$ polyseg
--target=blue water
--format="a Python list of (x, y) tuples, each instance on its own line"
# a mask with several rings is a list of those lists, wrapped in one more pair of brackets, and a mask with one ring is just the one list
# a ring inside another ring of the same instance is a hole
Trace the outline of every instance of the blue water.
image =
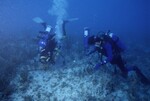
[[(74, 17), (78, 17), (80, 20), (73, 25), (69, 25), (73, 27), (74, 28), (70, 28), (70, 30), (77, 31), (77, 33), (82, 33), (83, 27), (87, 26), (91, 27), (94, 32), (96, 32), (99, 30), (105, 30), (109, 29), (113, 31), (114, 32), (121, 34), (131, 34), (129, 35), (135, 34), (142, 35), (142, 36), (149, 33), (150, 32), (149, 21), (149, 2), (148, 0), (128, 0), (124, 1), (116, 0), (115, 1), (109, 0), (97, 0), (93, 2), (94, 1), (88, 0), (84, 0), (80, 1), (76, 0), (70, 0), (66, 2), (68, 2), (68, 6), (67, 10), (68, 14), (68, 18)], [(1, 27), (1, 31), (6, 32), (12, 31), (17, 32), (23, 30), (32, 30), (36, 32), (36, 31), (38, 27), (37, 26), (32, 20), (33, 17), (39, 16), (41, 17), (53, 25), (55, 25), (55, 21), (53, 20), (57, 17), (53, 16), (49, 16), (47, 12), (48, 12), (48, 8), (49, 10), (52, 5), (52, 1), (51, 0), (47, 0), (43, 1), (37, 0), (28, 1), (22, 0), (15, 0), (13, 1), (8, 0), (2, 1), (1, 0), (0, 7), (0, 11), (1, 11), (0, 15), (1, 23), (0, 22)]]
[[(71, 40), (66, 44), (70, 47), (73, 47), (70, 53), (74, 52), (74, 47), (79, 46), (81, 49), (77, 50), (79, 54), (81, 53), (82, 49), (82, 44), (83, 31), (84, 27), (89, 27), (93, 35), (100, 31), (105, 31), (110, 30), (115, 33), (123, 39), (128, 46), (130, 52), (134, 52), (132, 53), (128, 54), (129, 60), (130, 62), (137, 63), (141, 66), (145, 67), (149, 67), (149, 59), (148, 55), (150, 50), (150, 19), (150, 0), (61, 0), (54, 4), (52, 0), (1, 0), (0, 3), (0, 47), (1, 45), (0, 52), (0, 61), (1, 67), (0, 71), (2, 72), (0, 78), (0, 84), (2, 85), (0, 89), (0, 98), (2, 93), (6, 87), (2, 87), (6, 84), (14, 77), (15, 73), (18, 69), (17, 66), (28, 63), (27, 61), (35, 58), (38, 54), (36, 42), (33, 42), (33, 39), (38, 35), (38, 31), (43, 29), (40, 25), (31, 20), (35, 17), (39, 17), (54, 27), (57, 25), (58, 19), (62, 20), (67, 19), (74, 18), (78, 18), (78, 20), (72, 22), (67, 25), (67, 34)], [(61, 10), (57, 9), (53, 14), (49, 14), (48, 11), (51, 10), (53, 6), (59, 5), (59, 2), (62, 8)], [(6, 79), (5, 77), (9, 77), (11, 75), (12, 77)], [(6, 82), (1, 83), (4, 79)], [(138, 60), (134, 61), (134, 59), (135, 58)], [(132, 54), (133, 57), (129, 57)], [(143, 69), (146, 73), (146, 69)], [(75, 61), (73, 60), (67, 60), (70, 61)], [(138, 57), (139, 53), (141, 55)], [(146, 61), (146, 63), (142, 63)]]

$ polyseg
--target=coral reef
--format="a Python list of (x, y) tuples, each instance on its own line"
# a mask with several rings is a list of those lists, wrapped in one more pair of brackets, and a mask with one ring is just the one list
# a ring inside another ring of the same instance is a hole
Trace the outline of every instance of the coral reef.
[[(40, 64), (38, 60), (38, 56), (33, 56), (33, 58), (29, 59), (31, 57), (24, 58), (26, 61), (15, 68), (8, 68), (6, 73), (5, 71), (3, 75), (4, 75), (12, 71), (17, 75), (13, 76), (1, 76), (0, 79), (1, 88), (0, 89), (0, 96), (2, 101), (10, 100), (11, 101), (68, 101), (148, 101), (150, 98), (150, 86), (142, 84), (139, 80), (135, 73), (136, 72), (130, 72), (127, 79), (122, 77), (119, 69), (109, 64), (102, 66), (99, 70), (95, 71), (93, 68), (97, 62), (98, 58), (97, 54), (93, 54), (89, 57), (85, 56), (82, 47), (78, 47), (81, 43), (77, 41), (75, 44), (71, 43), (65, 46), (63, 50), (63, 59), (61, 56), (56, 59), (57, 63), (54, 65), (50, 65), (45, 69), (42, 64)], [(141, 70), (143, 71), (147, 70), (146, 76), (148, 76), (148, 68), (145, 66), (149, 65), (148, 58), (142, 56), (150, 53), (139, 50), (144, 53), (138, 56), (141, 57), (145, 60), (145, 64), (141, 64), (141, 58), (134, 58), (139, 51), (135, 51), (137, 46), (136, 46), (134, 51), (130, 47), (128, 52), (133, 52), (134, 54), (127, 53), (126, 58), (130, 63), (136, 64), (140, 66), (140, 68), (146, 68)], [(69, 46), (71, 48), (65, 48)], [(128, 60), (134, 60), (133, 62)], [(1, 59), (4, 60), (6, 59)]]

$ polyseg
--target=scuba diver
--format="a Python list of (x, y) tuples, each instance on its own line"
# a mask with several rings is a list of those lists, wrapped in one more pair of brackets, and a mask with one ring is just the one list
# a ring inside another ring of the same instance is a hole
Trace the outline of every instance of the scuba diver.
[[(44, 26), (45, 30), (46, 31), (42, 31), (38, 32), (40, 33), (38, 37), (40, 38), (39, 45), (40, 58), (40, 62), (44, 64), (49, 62), (53, 64), (55, 64), (55, 59), (58, 54), (59, 51), (61, 47), (59, 43), (58, 43), (56, 39), (56, 35), (52, 27), (48, 25), (45, 23), (40, 23)], [(67, 22), (68, 21), (63, 21), (62, 27), (63, 33), (63, 37), (67, 36), (66, 35), (65, 26)]]
[[(47, 24), (44, 22), (41, 23), (45, 30), (46, 31), (39, 31), (39, 35), (37, 36), (39, 39), (39, 49), (40, 57), (39, 61), (44, 64), (46, 64), (50, 62), (51, 64), (55, 64), (55, 59), (56, 57), (59, 53), (59, 51), (61, 47), (59, 43), (57, 42), (56, 38), (56, 34), (51, 26)], [(63, 37), (67, 36), (66, 35), (65, 26), (68, 21), (66, 20), (64, 21), (63, 21), (62, 25)]]
[[(97, 51), (99, 53), (100, 57), (100, 62), (96, 64), (97, 65), (93, 68), (96, 70), (98, 69), (103, 65), (104, 65), (108, 63), (111, 63), (113, 65), (117, 65), (121, 71), (122, 73), (122, 75), (125, 79), (128, 75), (128, 72), (131, 71), (135, 71), (137, 75), (140, 79), (142, 83), (146, 84), (150, 84), (150, 82), (141, 71), (137, 66), (127, 67), (125, 66), (125, 62), (124, 62), (122, 57), (121, 54), (126, 48), (124, 44), (121, 41), (118, 36), (115, 35), (109, 31), (108, 32), (96, 35), (94, 35), (90, 36), (89, 34), (89, 30), (90, 29), (86, 28), (84, 30), (85, 47), (86, 48), (87, 48), (89, 44), (90, 45), (94, 46), (94, 49), (86, 53), (87, 56)], [(102, 57), (105, 56), (105, 59)]]
[(57, 42), (55, 38), (55, 33), (53, 31), (52, 27), (48, 25), (45, 23), (40, 23), (44, 26), (45, 30), (46, 31), (39, 31), (39, 36), (38, 34), (39, 42), (39, 47), (40, 57), (39, 61), (44, 64), (49, 62), (53, 64), (55, 63), (54, 60), (54, 52), (56, 52), (57, 46)]
[[(44, 22), (41, 18), (37, 17), (33, 19), (33, 21), (40, 24), (44, 27), (45, 31), (39, 31), (38, 40), (39, 38), (39, 49), (40, 57), (39, 61), (44, 64), (46, 64), (50, 62), (51, 64), (55, 64), (56, 56), (59, 54), (61, 46), (61, 43), (59, 42), (58, 41), (56, 37), (57, 37), (56, 34), (58, 33), (55, 33), (53, 28), (49, 25)], [(79, 19), (77, 18), (73, 18), (71, 19), (63, 20), (61, 27), (63, 28), (61, 28), (62, 30), (62, 35), (63, 35), (61, 39), (65, 38), (66, 36), (66, 24), (69, 22), (74, 21)], [(61, 53), (60, 55), (63, 57), (63, 56)]]

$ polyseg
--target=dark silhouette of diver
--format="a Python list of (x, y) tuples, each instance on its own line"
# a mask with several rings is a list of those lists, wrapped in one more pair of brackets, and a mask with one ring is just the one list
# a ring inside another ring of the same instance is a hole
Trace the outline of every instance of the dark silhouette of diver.
[[(85, 29), (86, 33), (85, 31), (85, 38), (87, 42), (85, 45), (87, 48), (87, 44), (89, 45), (93, 45), (94, 47), (94, 49), (86, 54), (88, 55), (94, 53), (96, 50), (100, 55), (100, 63), (97, 63), (94, 69), (96, 70), (101, 66), (107, 64), (108, 62), (112, 64), (113, 66), (114, 64), (117, 65), (119, 67), (122, 73), (122, 76), (126, 78), (129, 71), (135, 71), (137, 75), (140, 79), (142, 83), (146, 84), (150, 84), (150, 82), (143, 74), (137, 66), (125, 67), (125, 63), (122, 58), (121, 53), (121, 52), (125, 50), (125, 46), (117, 36), (112, 33), (109, 32), (98, 35), (89, 36), (88, 33), (89, 29)], [(107, 59), (103, 59), (103, 56), (107, 57), (105, 58)]]
[[(56, 63), (55, 62), (55, 59), (56, 57), (59, 53), (60, 48), (61, 48), (60, 44), (58, 44), (58, 41), (56, 39), (56, 34), (51, 26), (46, 24), (47, 23), (43, 22), (40, 24), (44, 27), (45, 31), (39, 31), (39, 36), (38, 34), (39, 42), (39, 51), (40, 57), (39, 61), (44, 64), (46, 64), (50, 62), (52, 64)], [(66, 35), (65, 26), (68, 21), (66, 20), (64, 21), (63, 21), (62, 25), (62, 29), (63, 37), (67, 36)]]

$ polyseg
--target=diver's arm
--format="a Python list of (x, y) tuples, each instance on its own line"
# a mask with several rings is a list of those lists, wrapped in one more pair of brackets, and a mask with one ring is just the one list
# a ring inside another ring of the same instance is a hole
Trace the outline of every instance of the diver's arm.
[(106, 60), (102, 60), (101, 58), (101, 62), (96, 64), (97, 65), (93, 68), (96, 70), (98, 69), (103, 65), (107, 63), (112, 61), (112, 56), (113, 56), (112, 52), (112, 48), (110, 44), (109, 43), (105, 43), (103, 46), (106, 52), (107, 59)]
[(89, 55), (90, 55), (98, 50), (96, 48), (95, 46), (94, 49), (93, 49), (86, 54)]

